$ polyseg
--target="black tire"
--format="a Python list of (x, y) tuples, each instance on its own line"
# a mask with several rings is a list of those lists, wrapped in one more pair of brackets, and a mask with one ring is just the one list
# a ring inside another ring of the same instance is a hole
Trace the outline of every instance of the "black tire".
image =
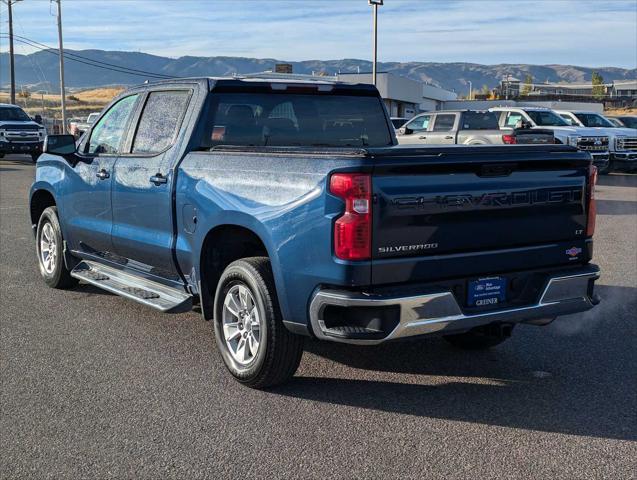
[(479, 350), (486, 349), (497, 346), (509, 338), (513, 329), (514, 325), (485, 325), (487, 326), (475, 328), (467, 332), (451, 335), (447, 335), (442, 337), (448, 342), (455, 347), (467, 350)]
[[(52, 288), (61, 289), (66, 289), (71, 288), (77, 285), (78, 279), (71, 277), (64, 260), (63, 249), (63, 238), (58, 218), (56, 206), (52, 206), (45, 209), (39, 219), (36, 236), (36, 250), (40, 272), (46, 284)], [(47, 225), (50, 225), (50, 230), (47, 229), (48, 234), (53, 236), (56, 246), (56, 255), (54, 266), (48, 271), (44, 264), (41, 247), (41, 242), (44, 231)]]
[[(213, 321), (216, 343), (226, 366), (230, 372), (240, 383), (253, 388), (262, 389), (284, 383), (292, 377), (298, 368), (303, 351), (303, 338), (288, 331), (283, 324), (276, 294), (270, 262), (267, 257), (250, 257), (233, 262), (225, 269), (218, 284), (215, 296)], [(226, 342), (223, 330), (223, 309), (226, 296), (233, 287), (238, 285), (246, 287), (252, 295), (258, 314), (262, 318), (259, 345), (256, 353), (248, 365), (242, 365), (235, 360)]]
[(40, 155), (38, 154), (31, 154), (31, 158), (33, 163), (36, 163)]

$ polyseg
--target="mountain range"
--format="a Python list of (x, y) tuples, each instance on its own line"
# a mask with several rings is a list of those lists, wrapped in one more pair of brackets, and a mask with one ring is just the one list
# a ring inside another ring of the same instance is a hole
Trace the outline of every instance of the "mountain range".
[[(220, 56), (204, 57), (185, 56), (177, 58), (164, 57), (137, 52), (94, 50), (66, 50), (65, 79), (67, 87), (76, 88), (137, 84), (153, 78), (141, 73), (137, 74), (125, 73), (121, 68), (131, 69), (163, 75), (186, 77), (191, 76), (229, 76), (235, 74), (255, 73), (273, 69), (276, 63), (292, 63), (294, 73), (308, 74), (315, 73), (334, 74), (338, 72), (371, 72), (371, 62), (359, 59), (288, 61), (268, 58), (264, 59)], [(637, 70), (612, 67), (595, 68), (569, 65), (545, 65), (511, 64), (485, 65), (470, 63), (380, 62), (378, 71), (386, 71), (436, 85), (463, 94), (467, 93), (469, 80), (477, 91), (483, 86), (494, 87), (508, 74), (523, 80), (529, 73), (536, 83), (549, 82), (590, 82), (592, 73), (596, 70), (607, 81), (637, 78)], [(59, 71), (57, 53), (52, 50), (43, 50), (27, 55), (15, 55), (16, 84), (31, 88), (52, 90), (58, 88)], [(0, 54), (0, 86), (6, 88), (9, 82), (8, 53), (4, 52)], [(101, 68), (87, 64), (86, 59), (107, 63)], [(114, 66), (121, 67), (119, 71)]]

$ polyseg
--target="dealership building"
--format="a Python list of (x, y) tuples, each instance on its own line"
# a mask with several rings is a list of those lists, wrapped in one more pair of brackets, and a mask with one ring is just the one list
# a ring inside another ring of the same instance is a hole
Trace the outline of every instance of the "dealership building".
[[(376, 85), (391, 116), (409, 118), (423, 111), (437, 110), (441, 109), (444, 102), (457, 99), (458, 95), (454, 92), (449, 91), (436, 86), (387, 72), (378, 72)], [(336, 76), (336, 80), (353, 83), (373, 83), (371, 73), (340, 73)]]

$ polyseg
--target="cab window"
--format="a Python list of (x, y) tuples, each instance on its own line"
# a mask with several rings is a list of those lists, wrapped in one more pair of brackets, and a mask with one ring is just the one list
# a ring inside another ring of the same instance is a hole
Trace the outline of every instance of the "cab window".
[(506, 127), (510, 127), (515, 128), (519, 121), (523, 120), (523, 117), (521, 113), (513, 112), (508, 112), (506, 117), (505, 124)]
[(190, 91), (157, 91), (150, 93), (144, 107), (133, 143), (132, 152), (146, 154), (160, 153), (172, 145), (175, 136), (179, 128), (190, 99)]
[(417, 117), (412, 120), (405, 125), (405, 127), (411, 130), (416, 131), (420, 131), (427, 130), (429, 123), (430, 123), (431, 115), (424, 115)]
[(135, 94), (126, 97), (120, 100), (110, 108), (108, 112), (102, 117), (92, 130), (90, 138), (85, 149), (85, 153), (97, 155), (104, 154), (108, 155), (120, 153), (121, 144), (127, 130), (127, 125), (136, 104), (139, 95)]
[(454, 125), (456, 116), (448, 114), (438, 114), (435, 119), (433, 131), (451, 131)]

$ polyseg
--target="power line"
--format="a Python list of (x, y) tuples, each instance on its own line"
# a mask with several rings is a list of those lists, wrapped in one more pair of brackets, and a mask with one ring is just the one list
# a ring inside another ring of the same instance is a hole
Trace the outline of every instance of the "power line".
[[(62, 56), (66, 59), (98, 68), (136, 76), (150, 77), (156, 79), (165, 79), (176, 78), (175, 76), (160, 74), (132, 68), (120, 66), (106, 62), (104, 62), (68, 52), (64, 52)], [(59, 56), (59, 50), (55, 48), (51, 47), (18, 35), (14, 35), (14, 40), (28, 45), (37, 50), (49, 53), (54, 55)], [(0, 33), (0, 36), (7, 37), (6, 33)]]

